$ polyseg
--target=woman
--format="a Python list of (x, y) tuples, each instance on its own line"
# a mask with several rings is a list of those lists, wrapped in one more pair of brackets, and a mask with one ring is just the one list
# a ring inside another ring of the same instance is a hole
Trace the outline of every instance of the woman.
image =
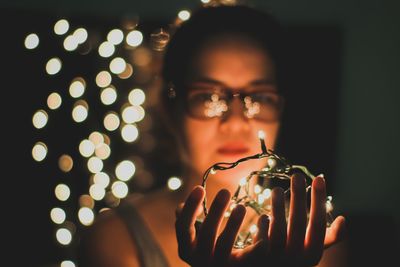
[[(278, 135), (283, 101), (279, 91), (281, 53), (279, 25), (268, 15), (244, 6), (220, 6), (200, 9), (177, 29), (167, 47), (162, 72), (165, 85), (161, 99), (168, 124), (176, 137), (184, 170), (182, 187), (179, 191), (160, 190), (137, 199), (127, 198), (117, 209), (102, 213), (83, 238), (81, 250), (83, 256), (80, 266), (252, 266), (256, 263), (263, 263), (267, 266), (312, 266), (320, 263), (328, 266), (325, 260), (331, 253), (323, 253), (324, 249), (338, 242), (344, 229), (344, 218), (339, 215), (327, 232), (325, 207), (326, 191), (323, 177), (317, 177), (312, 184), (312, 201), (309, 221), (307, 221), (305, 184), (304, 176), (298, 174), (291, 177), (291, 197), (289, 218), (286, 220), (283, 190), (278, 187), (272, 190), (272, 213), (270, 217), (263, 215), (258, 218), (258, 232), (253, 244), (243, 249), (233, 248), (235, 238), (243, 221), (247, 220), (246, 209), (243, 205), (236, 205), (227, 221), (223, 219), (231, 196), (241, 179), (251, 171), (263, 168), (266, 163), (265, 159), (249, 161), (232, 169), (215, 173), (207, 182), (207, 192), (201, 186), (203, 173), (216, 162), (231, 162), (260, 152), (260, 143), (256, 135), (260, 129), (266, 134), (266, 147), (273, 148)], [(196, 217), (201, 214), (203, 199), (207, 193), (209, 212), (197, 232), (195, 226)], [(334, 266), (342, 266), (336, 262)]]

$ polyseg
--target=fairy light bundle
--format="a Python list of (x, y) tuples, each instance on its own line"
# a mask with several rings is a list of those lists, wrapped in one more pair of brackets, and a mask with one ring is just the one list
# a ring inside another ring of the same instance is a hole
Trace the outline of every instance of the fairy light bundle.
[[(265, 144), (265, 132), (259, 131), (258, 135), (260, 142), (261, 152), (257, 154), (243, 158), (231, 163), (225, 162), (216, 163), (207, 169), (203, 176), (202, 185), (206, 191), (207, 180), (216, 172), (231, 169), (248, 160), (257, 160), (267, 158), (267, 165), (260, 170), (251, 171), (247, 176), (241, 179), (237, 188), (232, 196), (228, 211), (225, 213), (225, 217), (229, 217), (231, 212), (237, 204), (241, 204), (254, 210), (257, 215), (266, 214), (270, 216), (272, 211), (271, 206), (271, 189), (272, 191), (271, 181), (284, 181), (289, 182), (293, 173), (300, 172), (306, 176), (307, 193), (309, 193), (311, 188), (311, 183), (316, 177), (304, 166), (290, 164), (288, 160), (275, 153), (273, 150), (267, 148)], [(253, 243), (254, 237), (257, 231), (257, 227), (255, 221), (241, 228), (234, 245), (235, 248), (244, 248)], [(331, 213), (333, 209), (332, 202), (332, 197), (328, 196), (326, 200), (327, 226), (329, 227), (333, 220)], [(203, 201), (203, 213), (204, 217), (208, 215), (207, 202), (207, 196)], [(285, 198), (288, 202), (290, 198), (290, 187), (284, 189)], [(259, 177), (258, 183), (251, 183), (252, 179)], [(286, 214), (288, 214), (288, 207), (286, 207)]]

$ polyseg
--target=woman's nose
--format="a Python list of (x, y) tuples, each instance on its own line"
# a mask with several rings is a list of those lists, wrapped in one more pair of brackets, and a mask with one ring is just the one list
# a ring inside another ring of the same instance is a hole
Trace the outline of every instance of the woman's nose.
[(236, 97), (234, 97), (229, 105), (227, 113), (221, 118), (220, 122), (221, 126), (221, 130), (228, 131), (236, 132), (241, 131), (245, 131), (249, 130), (249, 120), (245, 115), (244, 109), (244, 105), (240, 98)]

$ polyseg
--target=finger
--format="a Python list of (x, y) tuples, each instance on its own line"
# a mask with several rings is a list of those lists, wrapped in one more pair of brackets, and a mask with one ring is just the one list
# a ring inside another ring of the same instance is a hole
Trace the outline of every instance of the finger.
[(326, 230), (326, 234), (324, 243), (324, 247), (327, 248), (338, 242), (342, 241), (345, 238), (346, 234), (345, 218), (342, 216), (338, 216), (333, 222), (330, 227), (329, 226)]
[(219, 237), (216, 243), (214, 256), (216, 260), (216, 266), (223, 266), (228, 260), (230, 255), (237, 235), (246, 213), (246, 208), (242, 205), (237, 205), (233, 210), (223, 231)]
[(254, 243), (256, 243), (260, 241), (265, 241), (263, 242), (269, 243), (268, 230), (269, 232), (270, 223), (270, 219), (268, 215), (264, 214), (262, 214), (259, 218), (257, 224), (258, 231), (254, 240)]
[(178, 206), (177, 213), (177, 218), (175, 224), (176, 233), (178, 244), (178, 251), (179, 255), (183, 260), (188, 261), (194, 249), (194, 242), (196, 237), (196, 233), (194, 225), (195, 223), (197, 212), (200, 206), (205, 194), (204, 188), (197, 186), (193, 190), (188, 197), (185, 203), (181, 209)]
[(283, 252), (286, 244), (287, 230), (284, 193), (283, 189), (279, 187), (275, 187), (272, 191), (272, 211), (270, 231), (269, 230), (271, 252), (278, 253), (278, 251)]
[(288, 223), (288, 232), (287, 247), (288, 253), (293, 256), (297, 256), (303, 252), (304, 244), (304, 240), (306, 228), (307, 219), (306, 198), (305, 179), (302, 174), (294, 174), (291, 179), (291, 190), (290, 207)]
[(316, 265), (319, 261), (322, 255), (324, 243), (325, 234), (326, 230), (326, 190), (325, 181), (323, 177), (317, 177), (312, 181), (311, 194), (311, 200), (310, 217), (308, 226), (306, 234), (305, 249), (306, 257), (310, 262), (311, 265)]
[(196, 256), (200, 259), (206, 261), (210, 259), (213, 252), (215, 243), (216, 237), (226, 209), (229, 203), (230, 199), (230, 192), (225, 189), (220, 190), (212, 203), (208, 214), (200, 228), (198, 237), (197, 241)]

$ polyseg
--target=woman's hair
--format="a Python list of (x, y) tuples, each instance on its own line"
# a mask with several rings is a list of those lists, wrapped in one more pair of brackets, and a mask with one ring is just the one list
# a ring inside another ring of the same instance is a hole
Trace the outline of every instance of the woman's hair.
[[(279, 81), (281, 57), (281, 27), (274, 17), (267, 13), (247, 6), (238, 5), (234, 6), (216, 6), (202, 7), (194, 11), (189, 19), (181, 24), (179, 26), (173, 34), (166, 48), (161, 73), (164, 85), (161, 91), (161, 105), (169, 127), (173, 131), (173, 135), (182, 140), (182, 122), (185, 111), (184, 100), (186, 95), (185, 84), (194, 71), (194, 66), (193, 62), (200, 51), (208, 41), (217, 39), (223, 36), (237, 36), (242, 37), (255, 43), (267, 52), (272, 59), (274, 63), (277, 75), (277, 82), (279, 87)], [(175, 96), (171, 98), (171, 93)]]

